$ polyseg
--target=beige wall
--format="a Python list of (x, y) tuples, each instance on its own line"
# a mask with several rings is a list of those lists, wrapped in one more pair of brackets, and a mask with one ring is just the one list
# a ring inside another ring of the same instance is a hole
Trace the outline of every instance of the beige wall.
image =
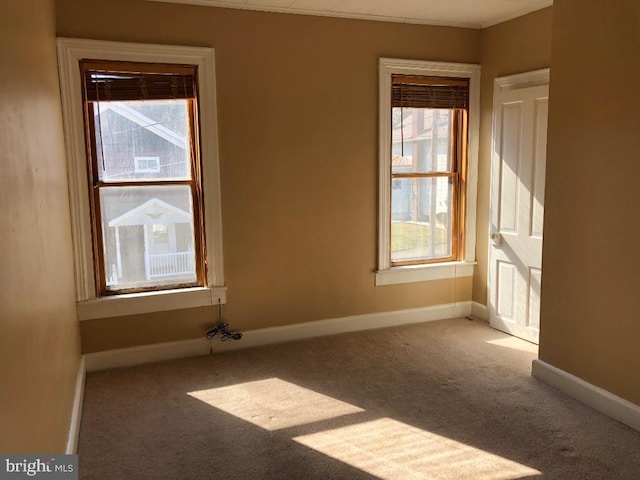
[(640, 110), (640, 4), (635, 0), (604, 2), (597, 0), (556, 0), (554, 10), (546, 195), (541, 317), (540, 359), (640, 405), (640, 325), (637, 300), (640, 284), (638, 273), (634, 269), (640, 267), (640, 220), (638, 199)]
[(489, 211), (492, 144), (492, 108), (494, 79), (498, 77), (537, 70), (550, 67), (552, 15), (552, 6), (501, 24), (484, 29), (481, 34), (482, 44), (481, 120), (480, 139), (476, 251), (477, 267), (474, 273), (473, 286), (473, 300), (482, 304), (487, 305), (488, 245)]
[(53, 0), (3, 0), (0, 4), (0, 28), (2, 35), (0, 48), (0, 214), (0, 373), (0, 453), (61, 453), (65, 451), (79, 357), (79, 334), (75, 308), (66, 176), (56, 64)]
[[(428, 306), (471, 299), (471, 279), (375, 287), (377, 191), (377, 62), (381, 56), (474, 63), (480, 61), (480, 32), (476, 30), (421, 26), (245, 11), (128, 0), (58, 0), (58, 35), (110, 40), (209, 46), (216, 50), (222, 192), (225, 275), (229, 299), (224, 313), (233, 328), (246, 330), (351, 315)], [(202, 336), (211, 318), (211, 310), (201, 309), (81, 322), (84, 352)]]

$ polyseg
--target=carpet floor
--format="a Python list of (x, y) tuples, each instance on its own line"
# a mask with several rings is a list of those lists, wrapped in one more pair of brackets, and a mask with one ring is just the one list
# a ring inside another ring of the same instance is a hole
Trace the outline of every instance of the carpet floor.
[(530, 376), (531, 362), (537, 355), (537, 347), (491, 329), (483, 322), (458, 319), (333, 336), (93, 373), (87, 375), (78, 453), (80, 478), (101, 480), (122, 479), (319, 479), (444, 479), (503, 480), (524, 478), (571, 479), (640, 479), (640, 433), (600, 414)]

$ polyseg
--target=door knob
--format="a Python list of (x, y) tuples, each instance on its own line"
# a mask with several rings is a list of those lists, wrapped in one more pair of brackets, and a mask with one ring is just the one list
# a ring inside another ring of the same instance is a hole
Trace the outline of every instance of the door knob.
[(493, 245), (495, 246), (499, 246), (501, 243), (501, 237), (500, 233), (496, 232), (492, 232), (491, 234), (490, 232), (490, 239)]

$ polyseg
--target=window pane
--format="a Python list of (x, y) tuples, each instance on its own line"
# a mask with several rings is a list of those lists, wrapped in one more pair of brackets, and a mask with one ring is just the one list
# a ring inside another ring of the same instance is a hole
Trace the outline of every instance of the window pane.
[(452, 167), (451, 155), (452, 117), (452, 110), (442, 109), (396, 107), (392, 109), (392, 173), (439, 172), (451, 171)]
[(191, 177), (190, 162), (188, 100), (112, 101), (102, 101), (94, 103), (97, 167), (100, 180), (104, 182), (135, 180), (146, 180), (187, 179)]
[(106, 282), (108, 290), (115, 290), (177, 284), (196, 283), (196, 279), (193, 215), (190, 188), (186, 186), (151, 186), (147, 187), (102, 187), (100, 193)]
[(437, 178), (405, 178), (392, 180), (391, 262), (401, 262), (451, 257), (452, 253), (452, 198), (453, 190), (450, 179), (446, 177)]

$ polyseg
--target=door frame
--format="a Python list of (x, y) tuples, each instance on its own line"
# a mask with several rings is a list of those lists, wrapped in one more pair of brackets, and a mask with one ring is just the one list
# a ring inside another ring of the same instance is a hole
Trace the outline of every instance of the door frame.
[(490, 161), (489, 194), (489, 204), (487, 238), (487, 296), (486, 301), (487, 309), (486, 313), (488, 322), (491, 317), (491, 300), (493, 291), (490, 265), (491, 251), (491, 220), (492, 204), (494, 192), (493, 190), (495, 170), (494, 166), (496, 159), (496, 148), (494, 144), (496, 138), (497, 120), (495, 113), (498, 106), (498, 94), (508, 91), (531, 87), (544, 86), (550, 86), (550, 67), (538, 70), (506, 76), (498, 77), (494, 78), (494, 84), (492, 102), (491, 158)]

